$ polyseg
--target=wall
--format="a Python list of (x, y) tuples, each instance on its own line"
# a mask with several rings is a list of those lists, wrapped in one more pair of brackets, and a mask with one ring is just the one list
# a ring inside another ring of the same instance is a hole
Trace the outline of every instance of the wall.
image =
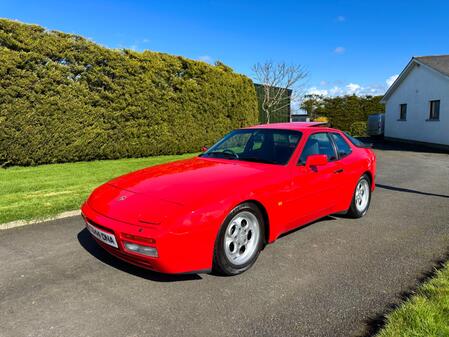
[[(395, 91), (391, 95), (386, 104), (385, 136), (388, 137), (430, 143), (449, 145), (449, 78), (425, 66), (415, 66)], [(428, 121), (430, 106), (430, 100), (440, 100), (440, 121)], [(406, 121), (399, 121), (400, 107), (403, 103), (407, 103), (407, 117)]]

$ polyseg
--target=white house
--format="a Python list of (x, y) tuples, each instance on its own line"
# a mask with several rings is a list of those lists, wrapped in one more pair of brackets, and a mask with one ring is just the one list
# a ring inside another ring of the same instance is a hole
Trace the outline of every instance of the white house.
[(413, 57), (405, 68), (380, 101), (385, 104), (385, 138), (425, 143), (449, 148), (449, 55)]

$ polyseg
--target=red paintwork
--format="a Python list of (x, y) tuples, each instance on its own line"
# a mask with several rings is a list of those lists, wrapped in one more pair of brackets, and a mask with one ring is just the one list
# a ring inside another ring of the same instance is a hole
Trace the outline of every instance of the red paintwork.
[[(288, 164), (284, 166), (241, 161), (199, 157), (151, 167), (121, 176), (95, 189), (82, 208), (83, 216), (104, 230), (114, 233), (119, 245), (119, 249), (100, 244), (115, 256), (142, 267), (166, 273), (179, 273), (210, 270), (212, 266), (214, 243), (220, 227), (228, 213), (238, 204), (250, 200), (264, 208), (268, 218), (267, 242), (271, 243), (283, 233), (330, 214), (348, 210), (357, 181), (363, 173), (368, 172), (372, 178), (372, 190), (375, 186), (374, 180), (376, 167), (374, 153), (369, 149), (356, 147), (348, 140), (353, 152), (341, 160), (329, 162), (312, 170), (304, 166), (296, 165), (303, 147), (311, 133), (331, 131), (345, 135), (337, 130), (319, 126), (311, 127), (311, 123), (283, 123), (257, 126), (257, 128), (292, 129), (301, 131), (303, 135)], [(124, 252), (122, 240), (124, 233), (155, 239), (159, 257), (155, 258)], [(339, 174), (333, 173), (343, 167), (345, 172)], [(124, 195), (127, 199), (120, 201)]]

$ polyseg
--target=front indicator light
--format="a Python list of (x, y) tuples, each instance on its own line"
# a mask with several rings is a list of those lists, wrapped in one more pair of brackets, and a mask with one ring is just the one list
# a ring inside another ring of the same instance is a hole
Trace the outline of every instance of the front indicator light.
[(125, 249), (128, 251), (141, 254), (152, 257), (158, 257), (158, 253), (156, 248), (155, 247), (151, 247), (138, 244), (129, 242), (124, 242)]

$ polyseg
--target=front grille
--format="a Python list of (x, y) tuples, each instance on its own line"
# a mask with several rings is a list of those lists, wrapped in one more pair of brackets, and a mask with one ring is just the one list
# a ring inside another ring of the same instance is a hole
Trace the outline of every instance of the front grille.
[(115, 235), (114, 231), (109, 228), (103, 226), (97, 223), (86, 217), (85, 220), (92, 225), (99, 228), (100, 229), (101, 229), (111, 234), (114, 234)]

